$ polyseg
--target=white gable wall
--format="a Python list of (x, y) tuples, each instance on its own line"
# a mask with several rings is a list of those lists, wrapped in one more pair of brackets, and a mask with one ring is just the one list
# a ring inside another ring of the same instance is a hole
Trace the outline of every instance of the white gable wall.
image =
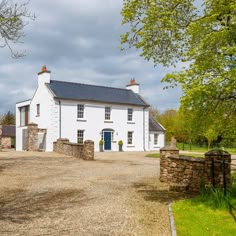
[[(30, 118), (31, 122), (38, 124), (38, 128), (47, 129), (46, 140), (46, 151), (53, 151), (53, 142), (59, 137), (58, 128), (59, 130), (58, 125), (59, 115), (58, 106), (54, 99), (52, 94), (51, 93), (47, 88), (45, 84), (41, 84), (37, 89), (31, 102), (30, 109)], [(37, 115), (37, 104), (40, 104), (40, 115)]]

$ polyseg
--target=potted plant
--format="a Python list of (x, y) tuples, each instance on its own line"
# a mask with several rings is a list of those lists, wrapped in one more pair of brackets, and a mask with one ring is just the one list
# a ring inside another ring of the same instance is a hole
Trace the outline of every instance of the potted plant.
[(103, 148), (104, 142), (102, 139), (99, 141), (99, 151), (102, 152), (103, 152)]
[(118, 141), (119, 148), (119, 152), (120, 152), (124, 151), (122, 149), (123, 145), (123, 141), (121, 140)]

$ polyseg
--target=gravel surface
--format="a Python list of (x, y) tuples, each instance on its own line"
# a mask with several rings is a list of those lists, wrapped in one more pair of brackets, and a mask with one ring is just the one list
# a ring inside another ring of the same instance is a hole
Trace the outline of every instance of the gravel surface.
[(16, 152), (0, 152), (0, 235), (50, 235), (109, 236), (144, 236), (171, 235), (168, 214), (168, 205), (170, 198), (174, 198), (159, 181), (159, 159), (145, 158), (145, 153), (139, 152), (125, 153), (96, 153), (94, 161), (85, 161), (54, 153)]

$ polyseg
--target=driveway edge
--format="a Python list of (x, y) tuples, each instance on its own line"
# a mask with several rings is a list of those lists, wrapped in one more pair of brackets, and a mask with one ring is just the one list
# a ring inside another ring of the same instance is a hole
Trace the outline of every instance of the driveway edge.
[(172, 203), (169, 203), (168, 208), (169, 217), (170, 221), (171, 231), (171, 236), (177, 236), (176, 230), (175, 226), (174, 219), (172, 211)]

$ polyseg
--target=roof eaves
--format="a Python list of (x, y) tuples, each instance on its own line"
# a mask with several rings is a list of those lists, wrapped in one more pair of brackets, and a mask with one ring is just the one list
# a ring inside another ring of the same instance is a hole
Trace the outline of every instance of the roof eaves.
[[(91, 102), (102, 103), (106, 103), (107, 105), (108, 101), (97, 100), (87, 99), (81, 99), (67, 98), (55, 96), (54, 98), (60, 100), (65, 100), (69, 101), (67, 100), (74, 101), (82, 101)], [(129, 105), (141, 107), (146, 107), (150, 106), (148, 104), (146, 105), (139, 104), (129, 103), (115, 102), (109, 101), (109, 103), (114, 104), (125, 105)]]

